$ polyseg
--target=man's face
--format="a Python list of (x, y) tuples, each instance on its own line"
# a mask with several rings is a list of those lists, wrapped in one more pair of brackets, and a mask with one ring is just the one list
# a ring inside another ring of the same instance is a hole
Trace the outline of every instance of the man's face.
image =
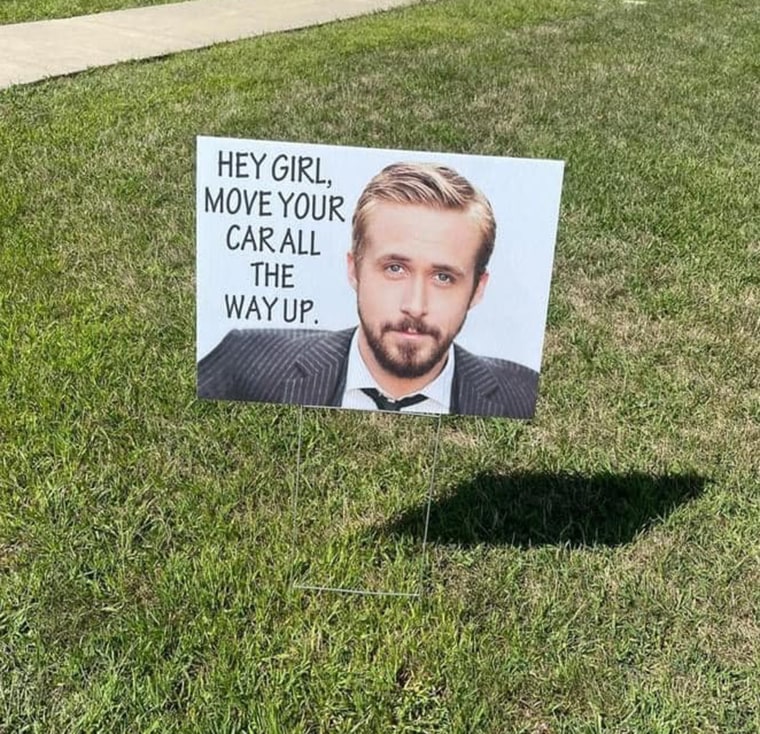
[(363, 255), (358, 263), (349, 252), (348, 261), (349, 282), (356, 291), (360, 323), (359, 346), (363, 358), (380, 385), (385, 387), (382, 377), (399, 387), (399, 381), (419, 382), (411, 388), (416, 389), (435, 377), (444, 364), (449, 347), (463, 325), (468, 310), (482, 299), (488, 276), (484, 273), (476, 281), (475, 265), (481, 237), (477, 224), (469, 213), (411, 205), (381, 202), (369, 213)]

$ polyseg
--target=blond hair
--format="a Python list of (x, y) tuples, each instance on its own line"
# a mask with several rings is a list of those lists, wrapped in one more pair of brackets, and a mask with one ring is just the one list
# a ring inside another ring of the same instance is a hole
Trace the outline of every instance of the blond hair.
[(452, 169), (442, 165), (414, 163), (395, 163), (386, 167), (371, 179), (359, 197), (352, 219), (352, 252), (356, 262), (360, 262), (364, 252), (368, 216), (379, 202), (427, 206), (436, 209), (458, 211), (471, 215), (479, 229), (481, 238), (476, 260), (475, 276), (477, 281), (486, 270), (495, 243), (496, 225), (493, 211), (489, 200), (465, 178)]

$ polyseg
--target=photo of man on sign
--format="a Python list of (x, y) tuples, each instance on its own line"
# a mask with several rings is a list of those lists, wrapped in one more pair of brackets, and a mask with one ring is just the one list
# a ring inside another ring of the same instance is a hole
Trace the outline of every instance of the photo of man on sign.
[(488, 264), (495, 247), (496, 223), (491, 203), (473, 184), (449, 166), (423, 163), (395, 163), (385, 167), (363, 188), (352, 217), (352, 245), (347, 257), (347, 278), (355, 293), (358, 323), (354, 328), (338, 330), (272, 329), (233, 329), (198, 363), (198, 395), (203, 398), (258, 401), (375, 410), (531, 418), (535, 408), (538, 373), (529, 367), (505, 359), (477, 356), (454, 343), (469, 313), (481, 301), (489, 284)]

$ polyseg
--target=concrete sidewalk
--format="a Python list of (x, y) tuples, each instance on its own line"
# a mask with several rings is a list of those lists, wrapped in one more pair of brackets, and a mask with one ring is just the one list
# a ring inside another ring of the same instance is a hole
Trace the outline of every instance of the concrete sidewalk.
[(187, 2), (95, 14), (64, 19), (7, 25), (0, 25), (0, 89), (128, 60), (149, 58), (278, 31), (294, 29), (409, 4), (415, 0), (192, 0)]

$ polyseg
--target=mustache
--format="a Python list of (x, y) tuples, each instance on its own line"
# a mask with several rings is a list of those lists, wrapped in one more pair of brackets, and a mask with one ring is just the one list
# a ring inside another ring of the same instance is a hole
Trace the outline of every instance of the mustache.
[(421, 320), (408, 317), (396, 323), (387, 322), (382, 326), (382, 334), (392, 331), (413, 331), (419, 334), (431, 336), (436, 339), (440, 339), (441, 335), (440, 331), (436, 328), (427, 324)]

